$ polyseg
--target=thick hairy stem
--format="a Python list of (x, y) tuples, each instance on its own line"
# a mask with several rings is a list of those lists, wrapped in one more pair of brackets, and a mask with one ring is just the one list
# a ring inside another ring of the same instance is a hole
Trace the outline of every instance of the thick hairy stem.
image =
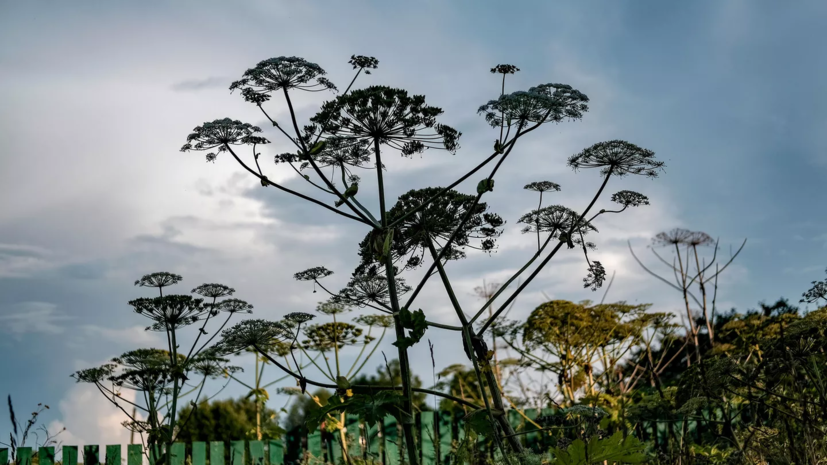
[[(402, 407), (401, 421), (410, 465), (419, 465), (419, 456), (413, 429), (415, 423), (413, 415), (413, 393), (411, 380), (412, 376), (408, 356), (407, 348), (400, 344), (397, 348), (400, 366), (404, 401)], [(398, 341), (405, 338), (405, 333), (401, 323), (400, 310), (396, 286), (392, 254), (388, 253), (385, 259), (385, 265), (386, 277), (388, 282), (391, 307), (393, 311), (394, 327)], [(382, 232), (386, 233), (387, 223), (387, 214), (385, 206), (385, 197), (380, 148), (378, 140), (374, 140), (377, 169), (378, 192), (380, 205)]]
[[(410, 465), (419, 465), (418, 447), (416, 443), (413, 429), (414, 425), (413, 408), (413, 393), (411, 381), (411, 374), (407, 348), (400, 344), (397, 348), (402, 380), (403, 395), (405, 399), (403, 404), (401, 420)], [(400, 313), (391, 253), (385, 257), (385, 268), (388, 281), (391, 304), (394, 311), (394, 324), (397, 340), (401, 340), (406, 337), (401, 322)], [(383, 209), (382, 222), (387, 221)]]
[[(461, 308), (442, 264), (438, 260), (438, 253), (429, 239), (428, 244), (430, 253), (436, 262), (439, 274), (451, 302), (464, 328), (463, 335), (468, 357), (472, 361), (481, 390), (482, 397), (491, 420), (500, 425), (508, 439), (510, 445), (514, 451), (519, 453), (523, 451), (522, 445), (518, 438), (509, 436), (515, 432), (503, 414), (494, 416), (483, 383), (483, 373), (490, 392), (493, 408), (501, 412), (505, 411), (501, 396), (495, 376), (490, 369), (480, 370), (475, 350), (471, 337), (472, 327)], [(502, 449), (499, 436), (495, 435), (498, 445)]]
[(693, 245), (694, 255), (698, 272), (699, 279), (698, 283), (701, 291), (703, 303), (702, 309), (708, 333), (710, 345), (714, 348), (714, 335), (713, 320), (709, 313), (707, 306), (707, 294), (703, 276), (703, 271), (700, 266), (699, 258), (697, 250), (697, 246)]
[(687, 276), (683, 268), (683, 263), (681, 257), (680, 251), (677, 244), (675, 244), (676, 251), (678, 259), (680, 275), (682, 282), (682, 290), (687, 316), (689, 327), (695, 348), (695, 356), (699, 364), (701, 361), (701, 357), (699, 344), (698, 331), (693, 319), (688, 298), (688, 289), (686, 281)]

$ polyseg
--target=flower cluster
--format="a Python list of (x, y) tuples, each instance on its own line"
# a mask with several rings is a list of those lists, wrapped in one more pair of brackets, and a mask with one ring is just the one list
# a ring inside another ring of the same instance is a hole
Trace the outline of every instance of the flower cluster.
[(256, 319), (240, 321), (234, 326), (223, 331), (221, 341), (216, 345), (218, 353), (229, 354), (234, 354), (239, 353), (251, 347), (258, 347), (264, 350), (272, 345), (276, 341), (282, 341), (291, 340), (293, 336), (291, 329), (282, 322), (275, 322)]
[(409, 96), (407, 91), (383, 86), (371, 86), (364, 89), (355, 90), (323, 104), (321, 111), (310, 120), (314, 123), (318, 124), (323, 132), (350, 140), (367, 140), (372, 143), (384, 144), (401, 151), (403, 156), (410, 156), (430, 148), (443, 148), (453, 153), (459, 148), (458, 140), (461, 133), (448, 126), (437, 123), (436, 117), (444, 112), (441, 108), (425, 105), (425, 97), (420, 95)]
[(158, 272), (145, 275), (141, 278), (135, 281), (135, 286), (148, 287), (155, 287), (162, 288), (176, 284), (182, 280), (181, 276), (176, 274), (165, 272)]
[(329, 276), (333, 274), (333, 272), (324, 267), (314, 267), (294, 274), (294, 279), (301, 281), (315, 281), (322, 278)]
[(676, 228), (670, 231), (658, 233), (653, 240), (653, 245), (668, 246), (682, 245), (689, 246), (701, 246), (714, 244), (714, 240), (706, 233), (698, 231), (691, 231), (681, 228)]
[(169, 295), (161, 297), (135, 299), (129, 302), (135, 312), (147, 317), (154, 322), (147, 330), (156, 331), (165, 331), (172, 330), (192, 324), (210, 312), (211, 310), (203, 305), (203, 299), (194, 298), (186, 295)]
[(524, 186), (524, 189), (541, 193), (551, 191), (555, 191), (559, 192), (561, 189), (560, 185), (556, 183), (548, 181), (539, 181), (530, 183)]
[[(388, 213), (388, 221), (392, 223), (401, 217), (405, 219), (395, 228), (390, 251), (395, 260), (408, 256), (408, 260), (405, 265), (406, 269), (415, 268), (422, 262), (422, 258), (431, 245), (438, 249), (456, 232), (446, 258), (453, 259), (463, 258), (465, 254), (462, 249), (468, 247), (489, 251), (494, 249), (496, 240), (502, 233), (502, 227), (505, 222), (499, 215), (487, 212), (488, 206), (484, 202), (475, 203), (476, 196), (459, 193), (454, 190), (448, 190), (412, 215), (406, 215), (442, 191), (440, 187), (410, 190), (401, 196)], [(369, 233), (359, 246), (363, 264), (376, 262), (375, 243), (385, 238), (375, 237), (375, 233)], [(470, 213), (470, 217), (467, 222), (461, 223), (465, 216)], [(474, 239), (479, 240), (478, 246), (471, 243)]]
[(643, 205), (650, 205), (648, 197), (642, 194), (633, 191), (623, 190), (612, 195), (611, 201), (619, 204), (624, 207), (637, 207)]
[[(522, 233), (537, 232), (551, 232), (557, 238), (562, 231), (566, 233), (573, 228), (580, 215), (575, 211), (560, 205), (553, 205), (534, 210), (522, 216), (517, 222), (526, 225), (522, 230)], [(573, 236), (585, 235), (591, 231), (598, 231), (595, 227), (585, 219), (582, 219), (572, 233)]]
[(341, 349), (347, 345), (354, 345), (359, 343), (359, 338), (362, 334), (363, 330), (349, 323), (337, 322), (326, 323), (308, 326), (304, 331), (305, 336), (309, 339), (303, 341), (303, 345), (309, 349), (323, 352), (337, 349)]
[(827, 300), (827, 280), (822, 281), (811, 281), (812, 287), (808, 291), (802, 294), (803, 299), (800, 300), (801, 303), (817, 303), (819, 299)]
[(377, 69), (379, 61), (373, 57), (358, 55), (352, 55), (351, 59), (348, 63), (352, 65), (354, 69), (363, 69), (366, 74), (371, 74), (370, 69)]
[(496, 74), (513, 74), (521, 70), (514, 65), (506, 64), (499, 64), (491, 69), (490, 72)]
[(361, 315), (353, 320), (353, 321), (359, 324), (370, 327), (377, 326), (377, 327), (388, 328), (392, 327), (394, 323), (393, 317), (389, 315)]
[(536, 123), (559, 122), (566, 118), (573, 120), (581, 119), (584, 112), (588, 111), (588, 97), (570, 86), (562, 84), (544, 84), (531, 88), (527, 91), (519, 91), (504, 95), (483, 105), (478, 109), (478, 113), (483, 115), (488, 123), (494, 128), (515, 126), (523, 127), (528, 123)]
[[(388, 280), (384, 273), (379, 273), (375, 265), (358, 267), (345, 287), (330, 300), (334, 302), (362, 307), (372, 304), (390, 305), (390, 292)], [(395, 285), (397, 297), (410, 291), (411, 288), (405, 284), (404, 279), (400, 277), (395, 277)]]
[[(194, 128), (192, 133), (187, 136), (187, 143), (183, 145), (180, 151), (185, 152), (193, 150), (200, 151), (210, 150), (216, 148), (218, 153), (227, 151), (230, 145), (268, 144), (269, 140), (254, 134), (262, 132), (261, 128), (236, 120), (225, 118), (210, 122), (206, 122), (202, 125)], [(206, 156), (208, 161), (215, 161), (216, 153), (210, 153)]]
[(239, 88), (245, 100), (258, 105), (269, 100), (271, 92), (294, 89), (309, 91), (336, 90), (335, 85), (322, 76), (327, 74), (320, 66), (298, 57), (286, 57), (282, 56), (261, 61), (253, 68), (247, 70), (241, 79), (232, 83), (230, 87), (231, 92)]
[(666, 163), (654, 159), (654, 152), (621, 140), (612, 140), (610, 141), (597, 143), (568, 159), (568, 165), (576, 170), (582, 168), (601, 168), (601, 175), (612, 174), (621, 177), (629, 174), (642, 175), (655, 179)]

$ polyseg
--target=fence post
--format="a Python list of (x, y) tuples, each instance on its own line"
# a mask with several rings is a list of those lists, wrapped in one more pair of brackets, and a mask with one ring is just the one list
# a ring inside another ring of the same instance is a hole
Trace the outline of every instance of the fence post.
[(366, 436), (366, 442), (367, 456), (379, 460), (381, 463), (381, 450), (380, 445), (382, 439), (378, 424), (368, 425), (366, 422), (365, 426)]
[(245, 441), (241, 440), (235, 441), (230, 441), (230, 449), (231, 465), (245, 465)]
[(255, 441), (249, 441), (249, 449), (251, 460), (251, 465), (265, 465), (265, 461), (264, 446), (263, 442), (257, 440)]
[(317, 459), (322, 459), (322, 440), (321, 431), (317, 429), (316, 431), (312, 433), (307, 435), (307, 445), (308, 451), (310, 455)]
[(438, 464), (446, 463), (446, 459), (451, 452), (451, 447), (453, 438), (452, 427), (452, 414), (447, 411), (438, 411), (438, 421), (437, 434), (438, 439), (437, 458)]
[[(37, 456), (39, 465), (53, 465), (55, 456), (54, 447), (40, 447)], [(5, 464), (4, 463), (0, 457), (0, 464)]]
[(398, 465), (400, 462), (400, 453), (401, 449), (399, 443), (400, 436), (398, 433), (397, 422), (395, 418), (391, 416), (386, 416), (384, 420), (383, 436), (384, 438), (385, 450), (384, 465)]
[[(143, 459), (142, 461), (143, 447), (141, 444), (129, 444), (127, 447), (127, 465), (142, 465)], [(66, 464), (65, 455), (64, 456), (64, 464)], [(66, 449), (64, 447), (64, 454), (66, 453)]]
[(170, 455), (170, 461), (171, 465), (184, 465), (185, 459), (186, 447), (185, 443), (176, 442), (170, 445), (169, 451)]
[[(107, 445), (105, 449), (105, 465), (121, 465), (121, 447), (120, 443), (115, 445)], [(38, 465), (45, 465), (42, 461)]]
[(16, 465), (31, 465), (32, 461), (32, 449), (29, 447), (21, 447), (17, 449), (17, 458)]
[(358, 415), (350, 414), (346, 414), (347, 441), (348, 439), (347, 448), (348, 456), (352, 458), (362, 458), (362, 451), (361, 442), (363, 438), (360, 427), (360, 423)]
[(224, 443), (221, 441), (210, 441), (210, 465), (224, 465), (225, 461), (224, 448)]
[(100, 465), (99, 458), (99, 445), (85, 445), (83, 448), (83, 461), (84, 465)]
[(269, 465), (284, 465), (284, 447), (282, 442), (277, 440), (269, 440)]
[(422, 465), (436, 465), (436, 459), (437, 455), (435, 447), (438, 437), (436, 431), (436, 418), (433, 411), (424, 411), (420, 413), (420, 448), (422, 456)]
[(191, 446), (192, 448), (191, 457), (192, 461), (192, 465), (206, 465), (206, 443), (201, 441), (194, 441)]

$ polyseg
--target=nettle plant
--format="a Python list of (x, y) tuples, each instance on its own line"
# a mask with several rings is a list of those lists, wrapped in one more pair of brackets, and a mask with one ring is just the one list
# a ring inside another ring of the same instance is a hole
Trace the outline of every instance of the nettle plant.
[[(282, 321), (247, 320), (224, 332), (221, 344), (226, 354), (252, 346), (273, 363), (295, 376), (303, 390), (308, 385), (336, 389), (325, 411), (355, 413), (369, 418), (391, 414), (401, 423), (410, 465), (420, 463), (414, 435), (413, 392), (418, 390), (469, 404), (450, 395), (412, 387), (408, 349), (421, 341), (428, 328), (454, 333), (461, 339), (480, 385), (488, 387), (482, 405), (466, 405), (484, 412), (479, 423), (504, 451), (522, 452), (523, 446), (505, 417), (503, 399), (490, 363), (493, 356), (482, 335), (563, 247), (582, 250), (588, 265), (587, 287), (599, 288), (606, 276), (602, 265), (588, 256), (594, 245), (583, 237), (598, 230), (592, 224), (598, 216), (619, 210), (602, 210), (587, 218), (612, 177), (639, 175), (655, 178), (665, 165), (651, 151), (621, 140), (600, 142), (567, 159), (572, 169), (597, 168), (603, 179), (591, 202), (580, 212), (560, 205), (538, 206), (518, 221), (537, 236), (538, 248), (525, 265), (468, 319), (454, 290), (446, 268), (450, 261), (465, 258), (468, 250), (492, 251), (505, 223), (481, 198), (494, 191), (495, 175), (523, 138), (546, 124), (579, 120), (588, 109), (588, 96), (566, 84), (542, 84), (523, 91), (505, 93), (506, 77), (520, 70), (512, 65), (497, 65), (490, 72), (501, 75), (500, 95), (477, 110), (497, 133), (492, 152), (475, 167), (447, 186), (413, 188), (388, 205), (383, 159), (396, 152), (406, 157), (436, 149), (457, 153), (461, 132), (437, 120), (444, 110), (426, 103), (425, 97), (395, 88), (377, 85), (351, 90), (357, 78), (377, 68), (377, 58), (354, 55), (349, 62), (357, 72), (344, 92), (321, 104), (320, 111), (301, 127), (292, 100), (296, 92), (338, 91), (321, 67), (298, 57), (279, 57), (262, 61), (229, 87), (258, 108), (295, 151), (276, 155), (275, 163), (289, 166), (318, 198), (273, 181), (264, 173), (257, 148), (270, 142), (259, 127), (228, 118), (205, 123), (193, 129), (181, 151), (207, 151), (207, 161), (214, 161), (219, 153), (227, 153), (266, 187), (273, 187), (364, 226), (367, 233), (358, 245), (359, 263), (343, 290), (331, 293), (320, 281), (333, 273), (321, 266), (296, 274), (298, 280), (312, 282), (330, 294), (330, 303), (371, 309), (392, 316), (403, 385), (396, 387), (356, 386), (339, 376), (333, 384), (310, 379), (268, 355), (268, 341), (278, 338), (291, 344), (291, 351), (300, 350), (296, 344), (301, 327), (312, 315), (290, 314)], [(455, 325), (437, 324), (413, 304), (427, 282), (436, 275), (459, 322)], [(358, 199), (365, 189), (354, 168), (374, 169), (379, 212), (366, 208)], [(286, 103), (289, 116), (282, 121), (275, 121), (263, 106), (277, 96)], [(625, 208), (649, 203), (643, 195), (623, 190), (612, 197)], [(403, 274), (423, 266), (428, 270), (415, 286), (406, 285)], [(557, 184), (540, 181), (528, 188), (541, 194), (560, 189)], [(520, 285), (502, 297), (496, 310), (489, 313), (486, 308), (523, 275)], [(456, 190), (463, 182), (476, 175), (478, 182), (469, 194)], [(239, 150), (241, 145), (252, 149), (248, 162)]]
[[(94, 384), (103, 395), (130, 419), (122, 423), (127, 429), (140, 434), (141, 441), (146, 443), (147, 457), (154, 453), (156, 463), (171, 463), (166, 446), (174, 442), (181, 425), (186, 423), (195, 411), (207, 380), (230, 375), (242, 369), (231, 365), (213, 346), (208, 347), (236, 313), (252, 313), (252, 305), (240, 299), (229, 298), (236, 290), (222, 284), (208, 283), (197, 287), (191, 292), (199, 296), (164, 294), (163, 288), (179, 283), (183, 277), (163, 271), (146, 275), (134, 282), (136, 286), (158, 289), (159, 296), (135, 299), (129, 302), (134, 312), (151, 320), (146, 330), (166, 333), (167, 349), (143, 348), (129, 351), (101, 366), (77, 371), (72, 376), (76, 381)], [(182, 349), (180, 342), (180, 329), (194, 325), (198, 327), (198, 332), (189, 349)], [(196, 398), (190, 401), (191, 408), (187, 419), (176, 418), (182, 399), (194, 393)], [(207, 323), (223, 318), (221, 326), (211, 335), (206, 329)], [(135, 403), (122, 397), (123, 388), (137, 392)], [(133, 407), (133, 413), (129, 413), (125, 407)], [(142, 420), (136, 413), (141, 412)]]

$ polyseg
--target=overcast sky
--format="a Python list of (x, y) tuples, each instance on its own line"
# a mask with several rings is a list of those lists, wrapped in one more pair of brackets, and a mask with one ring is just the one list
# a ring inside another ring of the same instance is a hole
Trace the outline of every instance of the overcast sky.
[[(667, 166), (660, 179), (613, 179), (597, 209), (608, 205), (610, 193), (629, 188), (650, 196), (652, 205), (599, 221), (595, 257), (617, 276), (607, 299), (654, 304), (655, 311), (680, 311), (682, 296), (639, 269), (625, 245), (629, 240), (648, 264), (665, 274), (645, 247), (656, 233), (678, 227), (704, 231), (721, 240), (721, 257), (748, 238), (744, 251), (719, 280), (718, 308), (745, 310), (782, 296), (795, 302), (827, 266), (827, 220), (821, 213), (827, 169), (827, 57), (823, 52), (827, 4), (820, 1), (583, 1), (579, 2), (409, 1), (218, 1), (135, 2), (111, 1), (0, 1), (0, 343), (0, 395), (11, 394), (22, 419), (40, 401), (53, 407), (42, 419), (51, 429), (68, 427), (62, 438), (71, 445), (128, 442), (122, 415), (90, 387), (76, 385), (69, 375), (137, 347), (162, 346), (160, 335), (143, 331), (148, 322), (132, 312), (126, 301), (155, 294), (131, 284), (142, 275), (160, 270), (183, 274), (184, 281), (170, 292), (184, 293), (206, 281), (226, 284), (255, 306), (255, 317), (277, 319), (290, 311), (311, 311), (322, 294), (292, 279), (293, 273), (322, 264), (337, 273), (327, 281), (338, 290), (357, 263), (356, 245), (367, 231), (337, 216), (260, 185), (227, 156), (206, 164), (203, 153), (178, 152), (193, 127), (223, 116), (262, 125), (262, 114), (227, 87), (261, 59), (296, 55), (321, 65), (342, 89), (353, 76), (347, 61), (352, 54), (377, 56), (380, 69), (358, 81), (357, 87), (378, 84), (404, 88), (445, 109), (440, 121), (464, 132), (457, 155), (434, 151), (409, 159), (390, 159), (388, 179), (390, 201), (411, 188), (445, 185), (489, 155), (494, 132), (475, 110), (499, 94), (499, 79), (488, 70), (501, 62), (522, 68), (508, 83), (509, 92), (549, 82), (570, 84), (590, 97), (590, 110), (581, 121), (546, 126), (525, 138), (498, 174), (495, 191), (484, 199), (509, 222), (495, 255), (476, 254), (447, 268), (464, 306), (475, 307), (474, 286), (505, 279), (532, 254), (533, 239), (520, 234), (516, 219), (535, 206), (536, 198), (521, 187), (530, 181), (551, 180), (563, 186), (549, 201), (582, 210), (601, 182), (597, 171), (571, 172), (565, 158), (597, 142), (620, 138), (654, 151)], [(523, 317), (547, 298), (577, 300), (603, 296), (581, 287), (586, 271), (581, 255), (563, 250), (519, 298), (511, 316)], [(289, 148), (278, 133), (263, 125), (273, 144), (262, 148), (263, 167), (272, 179), (309, 193), (300, 178), (272, 164), (272, 156)], [(418, 302), (432, 320), (450, 323), (456, 318), (438, 286), (428, 286)], [(433, 329), (425, 335), (435, 343), (440, 366), (466, 362), (457, 342)], [(426, 343), (413, 349), (414, 369), (429, 383), (431, 369)], [(305, 122), (329, 93), (300, 96), (297, 113)], [(277, 120), (286, 116), (282, 100), (276, 99), (267, 107)], [(366, 187), (359, 197), (376, 211), (377, 200)], [(9, 437), (5, 412), (0, 418), (0, 438)], [(473, 194), (479, 175), (458, 188)], [(233, 386), (218, 397), (238, 396), (246, 390)], [(391, 358), (396, 350), (386, 341), (381, 348)], [(365, 369), (374, 372), (380, 354)]]

